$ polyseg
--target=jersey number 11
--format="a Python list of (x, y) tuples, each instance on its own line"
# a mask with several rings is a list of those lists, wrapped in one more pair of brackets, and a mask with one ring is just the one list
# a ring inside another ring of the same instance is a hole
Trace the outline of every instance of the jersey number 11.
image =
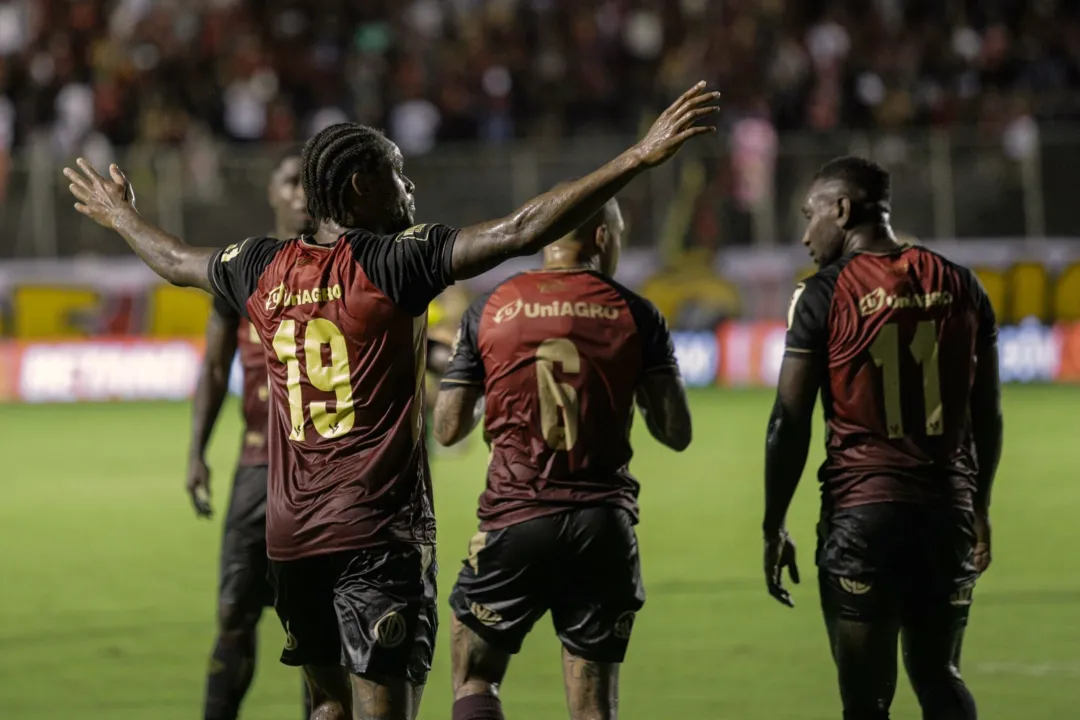
[[(903, 437), (905, 433), (902, 415), (902, 393), (901, 388), (899, 326), (895, 323), (886, 323), (880, 330), (869, 350), (876, 366), (881, 367), (887, 436), (892, 439)], [(938, 364), (939, 347), (936, 323), (932, 320), (918, 322), (913, 339), (907, 349), (915, 361), (921, 368), (925, 417), (925, 435), (930, 436), (943, 435), (942, 405)]]

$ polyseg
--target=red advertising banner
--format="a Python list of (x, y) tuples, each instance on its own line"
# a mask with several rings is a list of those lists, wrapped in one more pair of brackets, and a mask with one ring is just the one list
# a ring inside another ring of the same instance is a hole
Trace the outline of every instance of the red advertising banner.
[(125, 400), (177, 400), (189, 398), (193, 391), (201, 363), (203, 345), (201, 340), (161, 340), (122, 337), (58, 342), (0, 342), (0, 400), (30, 403)]

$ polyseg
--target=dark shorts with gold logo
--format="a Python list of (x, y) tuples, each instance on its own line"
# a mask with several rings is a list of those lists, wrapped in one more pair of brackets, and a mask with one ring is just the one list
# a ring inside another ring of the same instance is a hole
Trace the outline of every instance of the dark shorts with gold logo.
[(597, 662), (623, 662), (636, 613), (644, 606), (645, 594), (642, 582), (637, 541), (629, 513), (614, 507), (589, 507), (525, 521), (496, 531), (477, 533), (470, 542), (469, 553), (449, 598), (455, 616), (492, 646), (512, 654), (517, 653), (533, 625), (550, 609), (556, 632), (566, 649), (578, 657)]
[(235, 474), (223, 532), (220, 562), (219, 603), (242, 613), (258, 615), (264, 607), (273, 605), (273, 591), (267, 577), (268, 565), (266, 543), (267, 465), (238, 467)]
[(275, 607), (287, 635), (280, 662), (289, 665), (343, 666), (353, 674), (403, 677), (416, 684), (424, 684), (430, 669), (437, 630), (436, 585), (437, 565), (433, 547), (399, 544), (280, 562), (270, 561), (271, 576), (276, 593)]
[(906, 621), (938, 619), (943, 622), (967, 615), (977, 574), (973, 562), (975, 534), (973, 512), (954, 509), (896, 503), (879, 503), (824, 513), (818, 527), (817, 559), (822, 607), (828, 617), (867, 622), (898, 617)]

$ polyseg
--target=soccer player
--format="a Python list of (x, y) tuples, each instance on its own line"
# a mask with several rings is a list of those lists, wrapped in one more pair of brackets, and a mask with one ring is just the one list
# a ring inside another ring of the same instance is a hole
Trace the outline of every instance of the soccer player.
[[(263, 351), (256, 329), (225, 301), (216, 297), (207, 327), (204, 363), (195, 389), (187, 489), (198, 517), (211, 517), (210, 472), (204, 455), (226, 394), (233, 358), (238, 348), (243, 376), (242, 406), (244, 425), (241, 454), (235, 471), (222, 540), (218, 605), (218, 629), (207, 680), (204, 713), (205, 720), (234, 720), (254, 676), (256, 657), (256, 629), (264, 607), (273, 606), (273, 590), (267, 579), (266, 514), (268, 453), (267, 434), (269, 388)], [(301, 155), (299, 147), (285, 152), (271, 173), (267, 195), (275, 218), (274, 238), (292, 238), (312, 230), (301, 181)]]
[(803, 240), (820, 270), (796, 288), (789, 311), (787, 337), (776, 402), (768, 424), (765, 469), (765, 572), (769, 593), (783, 604), (793, 605), (780, 577), (784, 567), (798, 583), (795, 550), (784, 527), (784, 518), (806, 461), (815, 396), (820, 388), (826, 423), (826, 459), (819, 472), (823, 499), (817, 554), (821, 602), (838, 675), (845, 720), (887, 720), (897, 680), (897, 638), (902, 635), (904, 663), (927, 720), (975, 719), (975, 704), (959, 673), (960, 649), (976, 579), (990, 564), (989, 497), (1001, 451), (1002, 433), (995, 315), (975, 274), (929, 250), (897, 242), (890, 226), (890, 179), (884, 168), (861, 158), (842, 157), (823, 165), (809, 189), (803, 210), (809, 221)]
[(628, 470), (632, 452), (629, 439), (635, 396), (650, 431), (659, 441), (680, 452), (691, 442), (691, 419), (666, 322), (652, 304), (612, 280), (624, 224), (617, 203), (612, 199), (593, 219), (546, 250), (543, 270), (516, 275), (473, 303), (463, 318), (451, 363), (443, 379), (434, 418), (435, 438), (447, 446), (464, 438), (476, 424), (481, 396), (486, 406), (485, 432), (492, 440), (486, 491), (480, 497), (480, 524), (449, 600), (454, 614), (452, 636), (453, 720), (502, 720), (498, 691), (509, 662), (536, 621), (550, 609), (563, 649), (564, 682), (571, 717), (598, 720), (617, 717), (618, 673), (628, 646), (635, 614), (644, 604), (636, 535), (638, 483)]
[(644, 139), (594, 173), (531, 200), (507, 217), (458, 230), (437, 224), (413, 225), (413, 183), (404, 175), (400, 151), (379, 132), (351, 122), (326, 128), (304, 146), (302, 181), (316, 233), (284, 242), (254, 237), (221, 250), (192, 247), (143, 219), (134, 208), (132, 188), (116, 165), (107, 180), (80, 158), (78, 170), (65, 168), (78, 211), (119, 233), (152, 269), (173, 284), (198, 287), (225, 299), (256, 326), (266, 353), (273, 413), (269, 426), (270, 470), (268, 483), (267, 542), (278, 612), (287, 635), (282, 662), (304, 666), (317, 717), (402, 719), (414, 717), (429, 667), (436, 628), (433, 504), (423, 433), (424, 317), (429, 302), (450, 283), (488, 271), (510, 257), (535, 253), (588, 219), (636, 175), (671, 158), (688, 139), (714, 129), (694, 122), (716, 110), (714, 94), (698, 83), (661, 114)]

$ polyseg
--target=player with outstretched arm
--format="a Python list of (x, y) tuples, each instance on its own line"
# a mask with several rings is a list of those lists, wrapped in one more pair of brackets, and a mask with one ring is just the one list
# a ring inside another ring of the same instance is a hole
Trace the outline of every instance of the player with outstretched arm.
[(284, 242), (255, 237), (221, 250), (193, 247), (148, 222), (135, 209), (132, 188), (116, 165), (105, 179), (80, 158), (77, 169), (64, 169), (79, 212), (118, 232), (154, 271), (174, 284), (201, 288), (227, 301), (257, 328), (265, 350), (275, 415), (269, 425), (270, 466), (267, 517), (267, 546), (276, 593), (276, 608), (286, 632), (285, 664), (303, 665), (318, 717), (399, 720), (415, 717), (429, 668), (436, 629), (433, 502), (423, 431), (423, 387), (427, 306), (448, 284), (483, 273), (511, 257), (535, 253), (585, 222), (636, 175), (671, 158), (688, 139), (715, 129), (694, 122), (716, 111), (716, 94), (699, 82), (663, 112), (643, 139), (596, 172), (532, 199), (509, 216), (461, 229), (436, 224), (414, 225), (414, 184), (405, 176), (400, 150), (374, 129), (350, 123), (331, 126), (310, 140), (304, 150), (302, 180), (316, 232)]

